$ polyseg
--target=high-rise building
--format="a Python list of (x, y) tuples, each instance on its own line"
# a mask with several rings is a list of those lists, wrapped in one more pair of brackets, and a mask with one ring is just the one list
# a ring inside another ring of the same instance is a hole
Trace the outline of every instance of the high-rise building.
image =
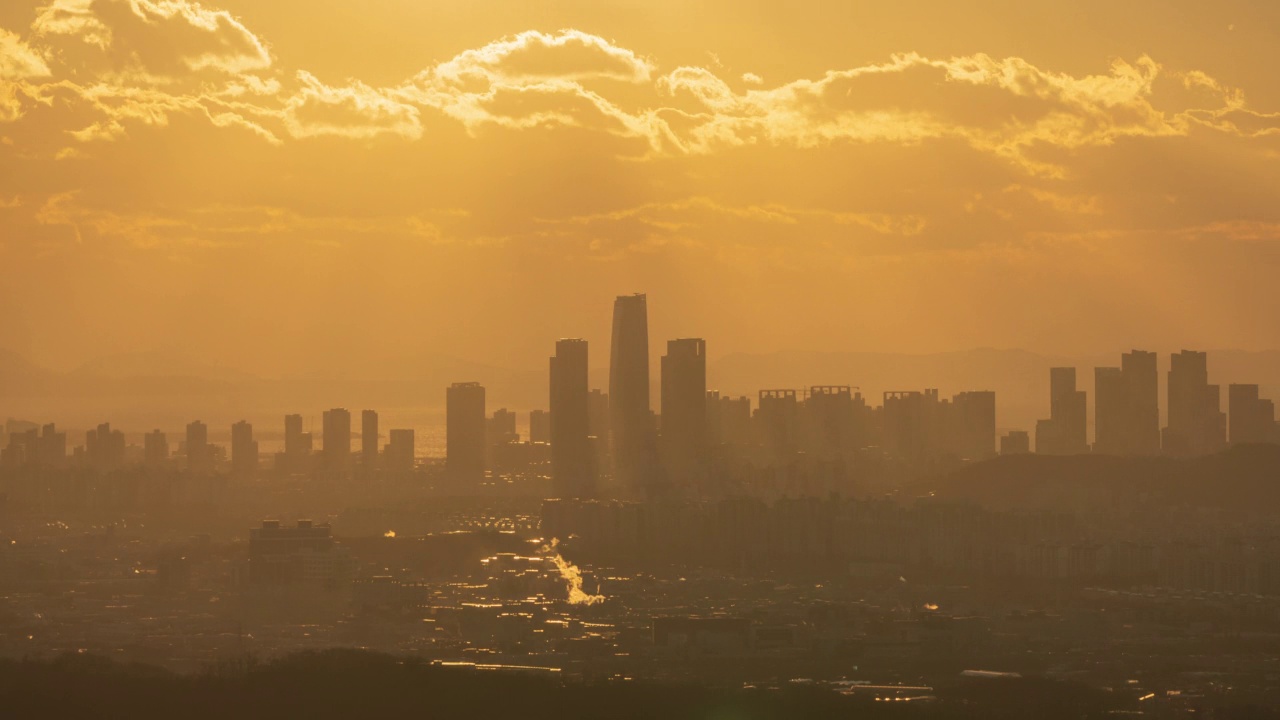
[(520, 441), (517, 431), (516, 413), (505, 408), (500, 408), (492, 413), (486, 424), (486, 435), (490, 448)]
[(328, 524), (316, 525), (310, 520), (299, 519), (293, 528), (283, 527), (278, 520), (264, 520), (259, 528), (250, 529), (247, 561), (243, 579), (252, 586), (294, 586), (318, 588), (332, 587), (350, 577), (354, 563), (348, 553), (334, 541)]
[(935, 459), (942, 444), (941, 403), (938, 389), (928, 389), (922, 391), (885, 391), (882, 409), (884, 444), (886, 454), (912, 466), (919, 466)]
[(367, 409), (362, 411), (361, 442), (362, 453), (361, 462), (364, 470), (368, 472), (378, 468), (378, 415), (376, 411)]
[(830, 459), (838, 457), (847, 457), (864, 446), (866, 439), (866, 426), (867, 407), (862, 395), (850, 386), (839, 385), (835, 386), (811, 386), (803, 403), (803, 449), (814, 457)]
[(484, 387), (475, 382), (451, 384), (446, 393), (446, 469), (451, 480), (456, 483), (471, 485), (479, 484), (484, 478), (486, 463), (486, 416)]
[(751, 402), (748, 396), (732, 397), (722, 397), (719, 391), (707, 392), (707, 426), (708, 444), (712, 446), (724, 445), (745, 446), (752, 444), (751, 429)]
[(1163, 433), (1162, 442), (1164, 452), (1177, 455), (1201, 455), (1219, 451), (1226, 444), (1226, 416), (1220, 409), (1220, 386), (1208, 384), (1207, 353), (1185, 350), (1171, 356), (1171, 366), (1167, 376), (1168, 410), (1168, 423)]
[(955, 395), (950, 402), (944, 429), (947, 449), (961, 460), (975, 461), (989, 458), (996, 453), (996, 394), (992, 391), (966, 391)]
[(1087, 435), (1087, 397), (1085, 391), (1077, 390), (1075, 367), (1056, 367), (1050, 369), (1050, 418), (1036, 423), (1036, 453), (1051, 455), (1072, 455), (1085, 453), (1089, 449)]
[(169, 456), (169, 445), (166, 435), (160, 429), (156, 429), (144, 436), (144, 461), (147, 466), (154, 467), (160, 467), (167, 463)]
[(312, 434), (304, 431), (303, 415), (298, 414), (285, 415), (285, 434), (283, 455), (280, 459), (282, 469), (288, 472), (299, 472), (307, 469), (313, 448)]
[(706, 347), (704, 339), (677, 339), (668, 342), (667, 353), (661, 359), (661, 446), (665, 467), (672, 478), (678, 481), (684, 476), (697, 473), (706, 450)]
[(188, 472), (208, 472), (212, 470), (213, 460), (213, 455), (208, 443), (208, 432), (207, 427), (202, 421), (193, 421), (186, 426), (186, 436), (185, 449)]
[(591, 389), (588, 395), (589, 431), (590, 436), (596, 438), (600, 445), (607, 451), (610, 443), (610, 405), (608, 393), (598, 389)]
[(542, 410), (531, 410), (529, 416), (529, 441), (533, 443), (550, 443), (551, 435), (551, 427), (550, 412)]
[(1123, 427), (1125, 419), (1124, 414), (1125, 403), (1123, 382), (1124, 378), (1121, 368), (1115, 367), (1096, 367), (1095, 372), (1095, 435), (1093, 451), (1100, 454), (1121, 454), (1124, 449)]
[(323, 413), (322, 425), (323, 445), (322, 450), (323, 466), (326, 471), (332, 473), (342, 473), (348, 471), (350, 467), (351, 445), (351, 413), (344, 408), (334, 408)]
[(232, 468), (235, 473), (242, 475), (251, 475), (257, 472), (259, 459), (259, 449), (258, 442), (254, 440), (252, 424), (243, 420), (231, 425), (231, 458)]
[(615, 480), (624, 488), (633, 492), (650, 490), (657, 481), (656, 436), (650, 401), (647, 307), (647, 300), (644, 294), (617, 297), (614, 307), (611, 344), (610, 371), (610, 431)]
[(415, 459), (415, 431), (411, 429), (392, 429), (389, 433), (389, 441), (385, 450), (385, 467), (390, 472), (397, 473), (410, 472), (414, 469)]
[(1129, 404), (1130, 420), (1130, 445), (1132, 454), (1152, 455), (1160, 452), (1160, 426), (1158, 364), (1156, 353), (1135, 350), (1122, 355), (1122, 371), (1125, 377), (1126, 395)]
[(598, 481), (602, 468), (612, 468), (610, 418), (610, 406), (608, 393), (598, 389), (591, 389), (588, 396), (589, 436), (591, 448), (592, 467)]
[(594, 496), (596, 481), (595, 462), (590, 441), (591, 410), (588, 386), (588, 342), (581, 339), (561, 339), (556, 344), (556, 354), (549, 359), (550, 383), (550, 448), (554, 489), (557, 496), (564, 498), (581, 498)]
[(0, 453), (0, 463), (7, 467), (34, 467), (39, 465), (39, 432), (35, 427), (20, 431), (10, 432), (8, 445)]
[(1135, 350), (1122, 356), (1121, 368), (1095, 368), (1095, 452), (1120, 455), (1153, 455), (1160, 451), (1160, 440), (1157, 359), (1155, 353)]
[(66, 433), (57, 431), (55, 424), (49, 423), (42, 427), (40, 440), (39, 459), (40, 464), (47, 467), (59, 467), (65, 464), (67, 444)]
[(302, 414), (290, 414), (285, 416), (285, 429), (284, 452), (289, 455), (297, 455), (301, 453), (302, 449), (304, 431), (303, 418)]
[(792, 389), (759, 390), (757, 406), (754, 417), (757, 434), (764, 449), (775, 458), (785, 458), (798, 451), (800, 442), (800, 423), (798, 393)]
[(1280, 442), (1280, 435), (1277, 431), (1273, 401), (1261, 398), (1259, 385), (1254, 384), (1231, 384), (1229, 388), (1230, 440), (1231, 445)]
[(123, 464), (125, 449), (125, 439), (122, 431), (111, 429), (110, 423), (101, 423), (97, 428), (86, 432), (86, 459), (90, 467), (104, 472), (118, 468)]

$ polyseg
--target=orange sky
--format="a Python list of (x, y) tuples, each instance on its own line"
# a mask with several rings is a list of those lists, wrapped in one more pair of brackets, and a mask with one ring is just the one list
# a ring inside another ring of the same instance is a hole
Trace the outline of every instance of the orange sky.
[(711, 354), (782, 349), (924, 351), (994, 346), (1063, 353), (1142, 347), (1280, 349), (1280, 80), (1280, 4), (1257, 2), (916, 2), (606, 1), (229, 0), (203, 5), (185, 0), (9, 0), (0, 11), (0, 345), (44, 364), (68, 368), (104, 354), (175, 349), (242, 370), (276, 376), (291, 368), (371, 368), (395, 358), (434, 352), (510, 366), (542, 366), (557, 336), (587, 336), (601, 361), (613, 295), (648, 291), (655, 347), (668, 336), (706, 336)]

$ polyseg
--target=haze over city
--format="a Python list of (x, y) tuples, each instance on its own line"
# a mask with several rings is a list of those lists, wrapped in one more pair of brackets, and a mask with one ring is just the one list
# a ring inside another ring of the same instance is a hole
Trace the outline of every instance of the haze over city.
[(1280, 718), (1280, 325), (1280, 36), (1280, 4), (1255, 0), (1132, 2), (639, 0), (472, 1), (10, 0), (0, 7), (0, 703), (19, 717), (595, 717)]

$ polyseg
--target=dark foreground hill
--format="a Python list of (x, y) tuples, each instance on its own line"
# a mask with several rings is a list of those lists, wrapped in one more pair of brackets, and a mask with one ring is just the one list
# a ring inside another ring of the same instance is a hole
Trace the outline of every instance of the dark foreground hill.
[(920, 494), (932, 493), (938, 498), (971, 502), (991, 509), (1035, 509), (1086, 510), (1130, 504), (1137, 506), (1190, 506), (1251, 514), (1280, 514), (1280, 445), (1244, 445), (1213, 455), (1184, 459), (1149, 457), (1011, 455), (972, 465), (928, 481), (914, 488)]
[[(809, 684), (774, 689), (717, 690), (697, 687), (622, 682), (593, 683), (460, 668), (447, 668), (360, 651), (339, 650), (295, 655), (265, 664), (237, 664), (194, 676), (181, 676), (146, 667), (119, 665), (93, 656), (65, 656), (53, 661), (0, 661), (0, 715), (5, 717), (180, 718), (435, 718), (440, 720), (630, 718), (758, 720), (813, 718), (1046, 718), (1104, 718), (1136, 708), (1137, 699), (1114, 692), (1073, 684), (1033, 678), (959, 679), (950, 687), (937, 689), (934, 703), (882, 703), (869, 696), (849, 697)], [(1243, 714), (1220, 708), (1217, 718), (1276, 717), (1256, 710)]]

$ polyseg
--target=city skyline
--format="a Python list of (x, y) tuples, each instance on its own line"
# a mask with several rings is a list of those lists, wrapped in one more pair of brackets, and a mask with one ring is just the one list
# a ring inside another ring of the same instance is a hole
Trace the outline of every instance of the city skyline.
[[(858, 387), (813, 385), (790, 389), (760, 389), (754, 408), (750, 397), (724, 396), (708, 384), (706, 341), (700, 338), (671, 339), (658, 363), (658, 409), (651, 409), (648, 299), (644, 293), (616, 296), (606, 392), (591, 387), (588, 342), (580, 338), (557, 339), (546, 379), (546, 408), (530, 409), (523, 424), (506, 406), (487, 413), (485, 386), (476, 381), (456, 381), (446, 389), (444, 466), (456, 488), (478, 488), (492, 470), (510, 461), (504, 446), (542, 443), (550, 446), (550, 476), (558, 497), (587, 499), (602, 493), (601, 468), (609, 470), (611, 493), (650, 495), (676, 487), (697, 488), (704, 482), (708, 459), (720, 448), (757, 445), (777, 460), (799, 450), (816, 458), (846, 458), (871, 448), (919, 473), (947, 455), (967, 464), (1004, 454), (1155, 456), (1198, 456), (1216, 453), (1229, 445), (1280, 442), (1273, 400), (1262, 396), (1259, 384), (1229, 383), (1225, 411), (1219, 385), (1210, 385), (1209, 352), (1185, 350), (1169, 355), (1167, 378), (1161, 390), (1159, 353), (1135, 349), (1121, 354), (1119, 365), (1094, 366), (1093, 402), (1088, 391), (1078, 388), (1076, 367), (1048, 367), (1048, 417), (1025, 429), (1000, 424), (996, 391), (967, 389), (946, 400), (937, 389), (884, 391), (881, 405), (869, 404)], [(378, 410), (361, 411), (359, 462), (352, 461), (352, 413), (343, 407), (323, 411), (318, 470), (339, 478), (357, 468), (367, 477), (384, 468), (410, 472), (417, 456), (414, 427), (390, 430), (391, 442), (382, 448)], [(215, 470), (215, 451), (229, 460), (232, 472), (245, 478), (264, 469), (252, 424), (243, 419), (231, 424), (229, 451), (209, 443), (206, 423), (190, 421), (179, 451), (190, 474), (209, 474)], [(34, 462), (64, 464), (67, 446), (65, 432), (9, 418), (5, 461), (22, 465)], [(129, 449), (123, 433), (104, 423), (86, 433), (85, 445), (75, 447), (74, 460), (97, 468), (120, 468)], [(311, 471), (313, 442), (300, 413), (284, 415), (283, 448), (275, 454), (274, 472)], [(149, 467), (164, 463), (169, 455), (166, 433), (157, 429), (145, 435), (142, 458)], [(608, 432), (601, 432), (592, 413), (608, 418)]]
[(467, 718), (1069, 720), (1280, 720), (1280, 30), (1280, 0), (376, 0), (0, 0), (0, 715), (22, 717)]

